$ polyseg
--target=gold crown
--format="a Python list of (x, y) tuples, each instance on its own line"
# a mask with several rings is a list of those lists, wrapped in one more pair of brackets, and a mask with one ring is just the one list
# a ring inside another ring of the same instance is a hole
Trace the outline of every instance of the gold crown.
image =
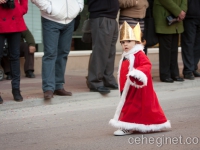
[(128, 40), (132, 40), (136, 41), (141, 42), (141, 31), (139, 23), (137, 23), (137, 24), (133, 29), (125, 20), (124, 23), (122, 25), (120, 32), (120, 41)]

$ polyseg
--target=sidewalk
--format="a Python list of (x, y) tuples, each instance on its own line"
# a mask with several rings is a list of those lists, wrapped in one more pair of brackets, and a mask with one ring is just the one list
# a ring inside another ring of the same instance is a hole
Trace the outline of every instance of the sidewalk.
[[(65, 83), (64, 87), (67, 91), (71, 91), (73, 95), (71, 96), (73, 97), (68, 97), (54, 96), (53, 101), (55, 101), (58, 99), (62, 101), (62, 99), (69, 99), (81, 100), (83, 97), (80, 96), (93, 96), (94, 99), (96, 95), (97, 96), (101, 95), (100, 94), (95, 92), (90, 92), (86, 85), (86, 80), (87, 70), (67, 70), (67, 74), (65, 75), (65, 79), (66, 83)], [(23, 76), (21, 76), (21, 93), (24, 99), (24, 101), (19, 103), (24, 103), (29, 101), (30, 100), (42, 102), (43, 101), (43, 97), (42, 84), (41, 75), (36, 75), (36, 78), (27, 78)], [(153, 81), (155, 90), (156, 91), (164, 90), (162, 91), (170, 90), (172, 91), (178, 89), (192, 88), (193, 86), (198, 87), (199, 87), (200, 90), (200, 78), (195, 78), (195, 80), (186, 80), (183, 82), (166, 83), (162, 82), (159, 81), (159, 77), (154, 76), (156, 77), (153, 77)], [(1, 95), (4, 100), (3, 106), (9, 103), (17, 104), (15, 103), (18, 103), (14, 101), (13, 98), (11, 91), (11, 81), (9, 80), (4, 79), (3, 81), (0, 81), (0, 89)], [(110, 92), (113, 94), (118, 94), (117, 90), (113, 91)], [(117, 68), (115, 68), (115, 72), (114, 74), (116, 78), (117, 76)]]
[[(36, 78), (27, 78), (23, 76), (21, 76), (21, 80), (20, 85), (21, 89), (21, 93), (24, 99), (24, 101), (26, 101), (30, 99), (43, 99), (42, 82), (41, 75), (36, 75)], [(83, 92), (89, 92), (89, 90), (86, 85), (86, 81), (85, 77), (87, 73), (85, 72), (87, 71), (75, 71), (74, 69), (73, 73), (71, 70), (66, 76), (65, 74), (65, 80), (66, 82), (64, 86), (65, 89), (72, 92), (72, 94)], [(7, 80), (5, 79), (1, 81), (0, 82), (0, 89), (1, 95), (4, 101), (4, 105), (6, 102), (13, 101), (13, 97), (11, 91), (11, 80)]]

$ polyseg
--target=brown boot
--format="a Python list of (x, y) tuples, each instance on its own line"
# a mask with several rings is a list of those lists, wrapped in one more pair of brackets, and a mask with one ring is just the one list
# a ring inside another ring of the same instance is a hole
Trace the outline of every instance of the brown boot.
[(49, 99), (53, 98), (53, 91), (49, 90), (45, 92), (44, 93), (44, 98), (45, 100), (49, 100)]
[(64, 96), (72, 96), (72, 93), (67, 91), (64, 90), (66, 89), (57, 89), (59, 90), (55, 90), (54, 93), (55, 95)]

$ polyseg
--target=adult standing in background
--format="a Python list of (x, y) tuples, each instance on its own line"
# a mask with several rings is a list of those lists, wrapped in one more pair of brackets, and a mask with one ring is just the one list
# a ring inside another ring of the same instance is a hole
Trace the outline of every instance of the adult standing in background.
[[(154, 24), (152, 25), (149, 24), (148, 20), (153, 18), (153, 4), (154, 0), (147, 0), (149, 5), (149, 6), (146, 10), (146, 12), (144, 24), (144, 31), (145, 29), (144, 34), (144, 38), (146, 41), (147, 44), (149, 39), (147, 39), (148, 37), (152, 39), (152, 38), (156, 38), (154, 37), (152, 37), (152, 35), (147, 36), (149, 35), (147, 35), (150, 31), (147, 31), (151, 29), (152, 32), (152, 30), (154, 31), (156, 31), (152, 29), (150, 28), (155, 28)], [(147, 56), (148, 49), (148, 45), (145, 45), (144, 50), (144, 51)], [(150, 45), (150, 47), (153, 46), (155, 45)], [(156, 34), (155, 32), (152, 33)]]
[(92, 44), (92, 52), (89, 63), (87, 82), (88, 88), (89, 88), (91, 92), (98, 92), (104, 94), (108, 93), (110, 92), (110, 88), (113, 89), (118, 89), (118, 86), (115, 78), (113, 74), (114, 72), (114, 66), (116, 50), (116, 44), (118, 37), (118, 24), (116, 20), (119, 8), (119, 4), (118, 0), (87, 0), (88, 4), (89, 17), (91, 26)]
[(184, 19), (183, 23), (184, 27), (184, 31), (181, 35), (181, 36), (182, 56), (184, 68), (183, 69), (183, 74), (185, 79), (188, 79), (193, 80), (195, 76), (196, 77), (200, 77), (200, 73), (197, 71), (198, 67), (198, 63), (200, 58), (200, 9), (200, 1), (198, 0), (188, 0), (188, 8), (185, 19)]
[[(130, 26), (134, 27), (139, 22), (142, 33), (144, 33), (144, 29), (145, 25), (144, 19), (146, 14), (146, 11), (149, 5), (147, 0), (119, 0), (120, 10), (119, 21), (119, 25), (122, 25), (124, 22), (125, 20)], [(143, 37), (142, 38), (144, 41)]]
[(44, 55), (42, 59), (42, 87), (44, 94), (44, 99), (47, 100), (53, 98), (53, 94), (64, 96), (70, 96), (73, 94), (65, 90), (63, 86), (65, 82), (64, 78), (66, 65), (71, 46), (72, 36), (74, 29), (74, 19), (83, 9), (83, 0), (60, 0), (59, 2), (55, 0), (30, 0), (41, 10), (42, 22), (43, 37), (44, 49)]
[(146, 13), (146, 9), (147, 9), (149, 5), (147, 0), (119, 0), (120, 10), (119, 21), (119, 25), (122, 25), (124, 22), (125, 20), (130, 26), (134, 27), (139, 22), (142, 33), (144, 30), (144, 20)]
[[(154, 20), (155, 18), (155, 23), (156, 33), (158, 34), (159, 48), (159, 70), (160, 80), (163, 82), (172, 83), (175, 81), (185, 81), (179, 76), (178, 59), (178, 46), (179, 34), (183, 32), (184, 30), (182, 21), (185, 17), (187, 9), (187, 0), (154, 0), (153, 12)], [(168, 25), (166, 18), (171, 15), (172, 15), (176, 17), (178, 21), (179, 22), (173, 23), (175, 24)]]
[[(15, 1), (0, 0), (0, 16), (1, 20), (0, 27), (0, 60), (2, 57), (4, 42), (7, 37), (8, 44), (10, 45), (8, 51), (9, 49), (10, 59), (10, 64), (12, 76), (12, 80), (11, 82), (12, 88), (12, 92), (14, 99), (14, 100), (18, 102), (23, 100), (23, 97), (21, 96), (20, 89), (20, 60), (19, 62), (20, 54), (20, 48), (21, 32), (27, 29), (23, 18), (23, 15), (27, 13), (28, 7), (28, 1), (26, 0), (13, 0)], [(0, 96), (0, 103), (3, 103), (3, 100)]]

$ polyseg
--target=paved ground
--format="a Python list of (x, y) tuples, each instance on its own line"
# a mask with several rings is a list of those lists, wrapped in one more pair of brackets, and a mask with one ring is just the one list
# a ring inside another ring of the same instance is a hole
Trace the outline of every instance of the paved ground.
[[(98, 93), (91, 93), (87, 88), (85, 82), (86, 71), (78, 71), (70, 71), (66, 76), (66, 83), (65, 88), (73, 92), (73, 96), (69, 97), (65, 97), (55, 96), (50, 102), (44, 102), (41, 87), (41, 76), (37, 75), (35, 79), (29, 79), (22, 76), (21, 84), (21, 88), (24, 101), (19, 103), (12, 100), (12, 96), (10, 88), (10, 81), (5, 80), (0, 82), (0, 90), (4, 99), (4, 104), (0, 105), (0, 149), (3, 150), (124, 150), (131, 149), (154, 150), (160, 149), (165, 150), (200, 150), (200, 130), (199, 126), (200, 122), (200, 78), (196, 78), (194, 81), (187, 80), (182, 83), (163, 83), (158, 80), (158, 76), (153, 78), (155, 90), (158, 96), (161, 105), (167, 117), (172, 122), (172, 129), (163, 132), (143, 134), (137, 133), (131, 135), (120, 137), (113, 136), (114, 128), (109, 126), (108, 122), (113, 116), (119, 100), (117, 90), (110, 91), (112, 92), (104, 96)], [(134, 140), (138, 143), (133, 144)]]

